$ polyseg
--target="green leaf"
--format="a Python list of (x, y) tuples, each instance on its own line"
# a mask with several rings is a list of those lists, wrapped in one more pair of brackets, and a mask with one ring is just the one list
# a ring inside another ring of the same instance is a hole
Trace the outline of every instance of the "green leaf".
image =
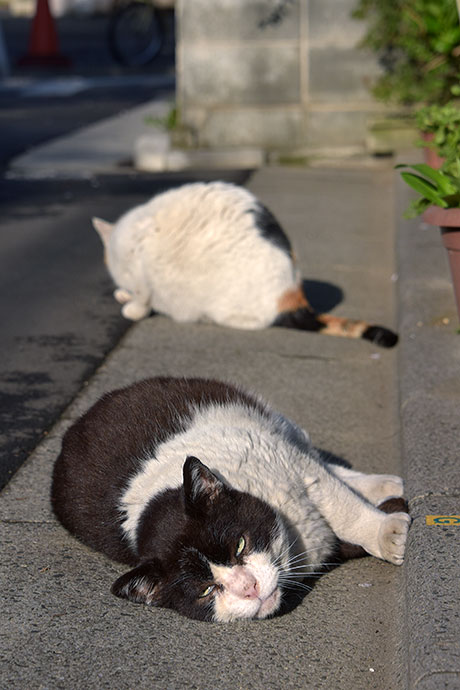
[(403, 217), (407, 219), (411, 219), (416, 217), (422, 214), (432, 203), (426, 199), (419, 199), (411, 202), (407, 209), (403, 214)]
[(407, 184), (424, 197), (436, 205), (446, 208), (448, 205), (439, 193), (434, 185), (418, 175), (408, 172), (402, 172), (401, 176)]
[(413, 169), (421, 173), (434, 182), (441, 193), (447, 195), (454, 194), (457, 190), (450, 180), (441, 172), (424, 163), (409, 166)]

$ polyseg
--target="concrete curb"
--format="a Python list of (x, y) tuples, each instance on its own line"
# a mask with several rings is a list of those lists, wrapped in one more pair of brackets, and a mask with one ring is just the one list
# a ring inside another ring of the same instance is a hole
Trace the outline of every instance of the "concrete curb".
[(134, 146), (134, 166), (137, 170), (147, 172), (178, 171), (182, 170), (239, 169), (258, 169), (266, 163), (264, 151), (254, 148), (234, 149), (177, 149), (172, 147), (168, 133), (159, 131), (156, 135), (150, 134), (138, 137)]
[(44, 178), (53, 177), (87, 178), (97, 174), (120, 172), (123, 164), (132, 163), (135, 142), (141, 135), (150, 135), (153, 126), (148, 123), (149, 118), (161, 119), (166, 117), (171, 107), (171, 99), (166, 95), (102, 121), (83, 128), (73, 133), (36, 147), (14, 159), (9, 166), (8, 175), (12, 177)]
[[(407, 634), (405, 639), (409, 690), (452, 690), (460, 688), (459, 586), (460, 576), (460, 524), (427, 525), (427, 515), (460, 515), (460, 335), (456, 333), (458, 322), (446, 254), (438, 230), (417, 220), (399, 222), (398, 230), (400, 341), (398, 357), (402, 446), (411, 514), (413, 518), (405, 567), (404, 602)], [(398, 180), (397, 219), (409, 202), (408, 188)]]

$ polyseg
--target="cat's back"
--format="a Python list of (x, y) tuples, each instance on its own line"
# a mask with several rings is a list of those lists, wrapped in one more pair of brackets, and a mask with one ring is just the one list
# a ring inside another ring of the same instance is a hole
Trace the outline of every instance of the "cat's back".
[(198, 217), (202, 225), (207, 221), (215, 222), (221, 220), (231, 222), (248, 212), (257, 202), (256, 198), (246, 189), (226, 182), (215, 181), (207, 183), (201, 182), (187, 184), (169, 190), (152, 198), (145, 209), (149, 214), (154, 215), (160, 224), (170, 223), (176, 227), (180, 227), (183, 223), (194, 222)]
[(247, 189), (228, 183), (219, 181), (207, 183), (200, 182), (187, 184), (166, 191), (155, 196), (147, 202), (130, 210), (119, 219), (115, 230), (119, 241), (125, 241), (129, 237), (132, 242), (146, 241), (150, 250), (161, 249), (162, 255), (169, 250), (176, 256), (182, 247), (186, 246), (188, 251), (199, 243), (205, 243), (208, 251), (213, 246), (223, 247), (227, 243), (244, 240), (251, 231), (255, 232), (250, 214), (257, 209), (257, 200)]
[(130, 311), (144, 316), (150, 309), (170, 316), (178, 322), (207, 320), (223, 325), (250, 329), (267, 327), (274, 321), (279, 311), (280, 298), (295, 289), (298, 276), (293, 263), (289, 241), (274, 217), (247, 189), (229, 183), (217, 181), (208, 183), (191, 183), (159, 194), (145, 204), (128, 211), (114, 226), (107, 253), (109, 270), (121, 291), (136, 298), (138, 308)]
[(120, 525), (120, 507), (121, 497), (131, 481), (141, 472), (145, 459), (154, 456), (156, 448), (185, 431), (190, 425), (197, 410), (240, 403), (249, 408), (259, 408), (257, 399), (233, 386), (212, 380), (159, 377), (139, 382), (127, 388), (114, 391), (104, 396), (74, 424), (67, 431), (63, 438), (62, 449), (54, 468), (51, 496), (54, 512), (65, 527), (88, 545), (105, 553), (116, 560), (129, 563), (134, 562), (128, 546), (123, 543)]

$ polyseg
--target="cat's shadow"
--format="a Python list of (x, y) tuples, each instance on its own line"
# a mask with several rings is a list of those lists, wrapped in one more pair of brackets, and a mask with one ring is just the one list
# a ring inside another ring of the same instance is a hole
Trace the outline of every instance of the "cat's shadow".
[(336, 306), (344, 300), (344, 293), (341, 288), (331, 283), (317, 280), (303, 279), (302, 284), (302, 289), (307, 299), (313, 310), (317, 313), (321, 313), (330, 311)]

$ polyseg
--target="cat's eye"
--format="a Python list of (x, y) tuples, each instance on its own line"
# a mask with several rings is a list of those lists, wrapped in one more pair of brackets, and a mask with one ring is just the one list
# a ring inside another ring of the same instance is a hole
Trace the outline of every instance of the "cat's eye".
[(241, 555), (246, 545), (246, 541), (244, 537), (242, 535), (239, 540), (237, 546), (235, 554), (236, 556), (237, 557)]
[(216, 586), (217, 585), (213, 584), (208, 586), (200, 593), (199, 598), (203, 598), (208, 596), (209, 595), (215, 590)]

